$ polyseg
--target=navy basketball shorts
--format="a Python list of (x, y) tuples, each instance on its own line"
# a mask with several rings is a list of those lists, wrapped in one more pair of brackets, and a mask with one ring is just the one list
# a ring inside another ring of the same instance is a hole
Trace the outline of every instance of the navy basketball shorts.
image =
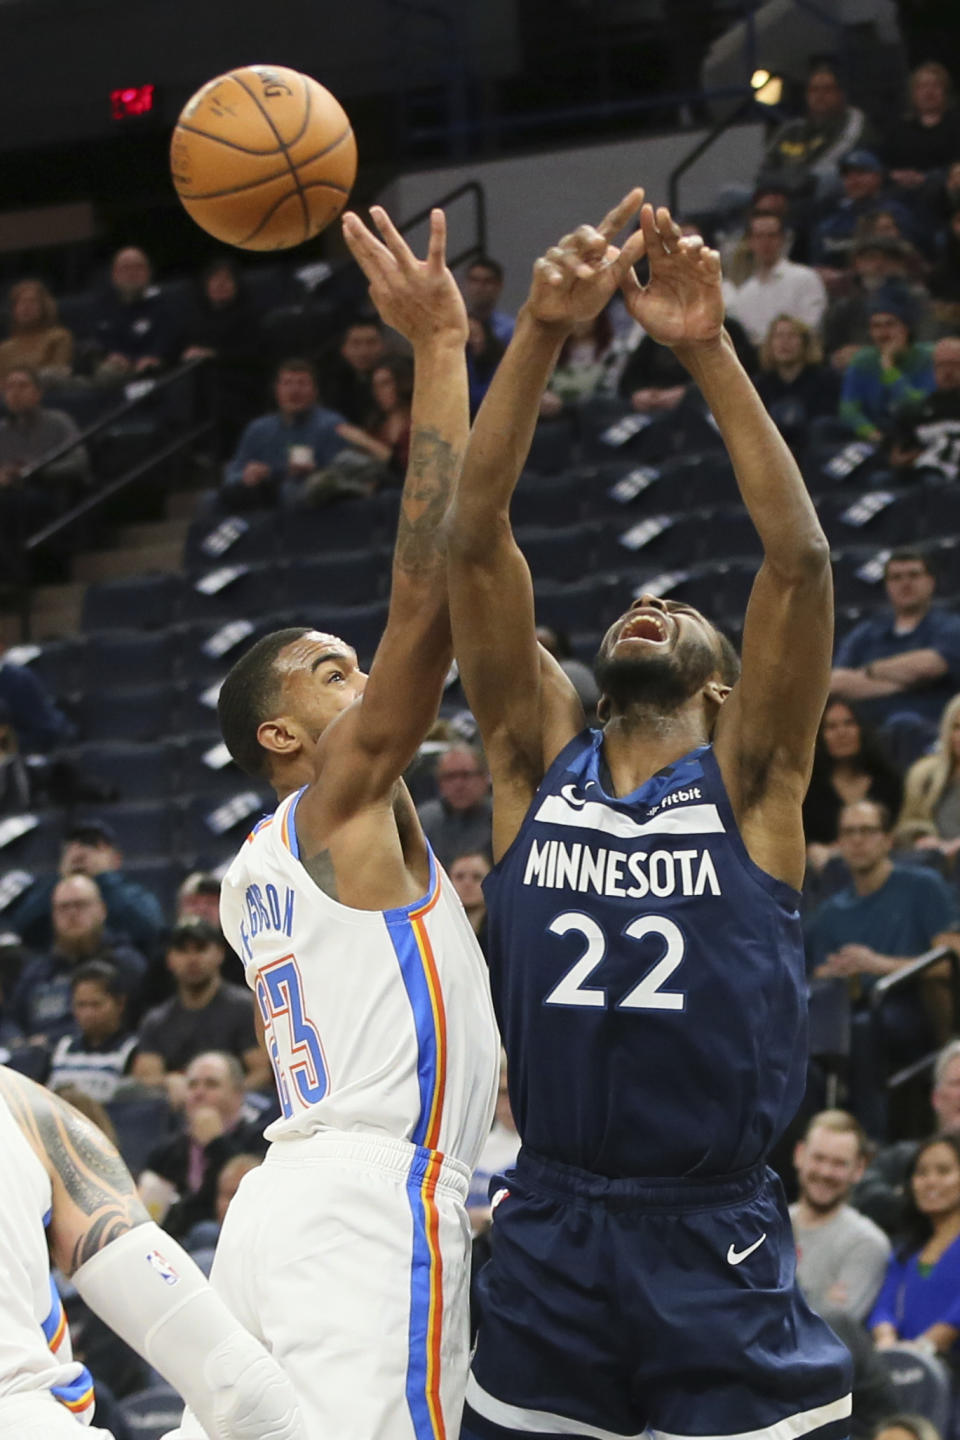
[(492, 1258), (477, 1278), (478, 1338), (467, 1390), (463, 1434), (485, 1440), (506, 1440), (518, 1434), (615, 1440), (648, 1436), (655, 1440), (846, 1440), (851, 1425), (850, 1354), (801, 1296), (795, 1281), (795, 1246), (780, 1180), (763, 1166), (721, 1180), (691, 1181), (608, 1180), (522, 1151), (515, 1170), (493, 1180)]

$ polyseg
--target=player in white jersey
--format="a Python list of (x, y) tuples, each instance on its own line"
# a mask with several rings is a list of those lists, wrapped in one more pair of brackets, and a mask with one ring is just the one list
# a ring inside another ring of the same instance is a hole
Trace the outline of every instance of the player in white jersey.
[[(283, 1115), (266, 1133), (272, 1143), (264, 1164), (244, 1178), (226, 1216), (211, 1279), (241, 1321), (266, 1343), (293, 1380), (311, 1436), (372, 1440), (456, 1440), (468, 1359), (469, 1227), (465, 1207), (469, 1175), (489, 1130), (497, 1088), (499, 1045), (483, 958), (455, 891), (430, 851), (401, 777), (435, 718), (451, 656), (442, 525), (468, 436), (465, 306), (446, 263), (443, 212), (433, 212), (427, 260), (418, 262), (382, 211), (373, 210), (383, 244), (352, 215), (343, 220), (346, 240), (366, 272), (381, 316), (413, 345), (415, 372), (409, 466), (402, 497), (387, 625), (368, 678), (349, 645), (335, 636), (295, 628), (263, 638), (235, 665), (222, 686), (218, 710), (225, 742), (238, 764), (276, 788), (281, 804), (253, 832), (225, 876), (220, 912), (226, 938), (243, 960), (274, 1068)], [(188, 1414), (180, 1434), (198, 1434)]]
[[(212, 1440), (306, 1440), (290, 1383), (259, 1343), (243, 1330), (182, 1248), (153, 1223), (137, 1199), (133, 1180), (113, 1146), (94, 1125), (54, 1094), (0, 1066), (0, 1435), (25, 1440), (67, 1440), (93, 1419), (94, 1399), (89, 1372), (72, 1358), (62, 1304), (49, 1272), (52, 1259), (92, 1309), (196, 1407)], [(107, 1431), (91, 1428), (89, 1435), (111, 1440)]]

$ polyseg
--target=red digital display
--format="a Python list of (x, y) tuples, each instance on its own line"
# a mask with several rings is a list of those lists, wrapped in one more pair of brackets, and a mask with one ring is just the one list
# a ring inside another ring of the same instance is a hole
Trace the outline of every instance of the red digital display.
[(113, 119), (123, 119), (151, 112), (154, 106), (155, 88), (154, 84), (147, 84), (116, 89), (110, 92), (111, 112)]

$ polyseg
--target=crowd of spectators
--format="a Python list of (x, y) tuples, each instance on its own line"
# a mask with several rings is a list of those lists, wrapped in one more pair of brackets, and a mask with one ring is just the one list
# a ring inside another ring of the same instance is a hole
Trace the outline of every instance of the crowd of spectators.
[[(902, 545), (883, 558), (887, 605), (842, 625), (804, 813), (809, 861), (804, 900), (810, 995), (835, 1036), (824, 1053), (812, 1038), (806, 1128), (782, 1177), (792, 1192), (800, 1280), (812, 1303), (829, 1311), (858, 1360), (858, 1436), (886, 1417), (888, 1440), (929, 1440), (921, 1422), (897, 1416), (875, 1352), (898, 1343), (949, 1362), (960, 1346), (960, 1048), (949, 952), (960, 952), (960, 616), (949, 606), (957, 577), (937, 573), (928, 550)], [(729, 331), (772, 416), (805, 469), (849, 456), (867, 490), (954, 486), (960, 467), (960, 120), (947, 71), (930, 61), (913, 72), (906, 114), (893, 126), (849, 103), (838, 66), (821, 60), (810, 70), (805, 113), (775, 130), (746, 206), (698, 217), (709, 238), (724, 249)], [(219, 930), (217, 873), (196, 871), (182, 883), (172, 912), (129, 872), (110, 820), (87, 816), (67, 826), (58, 866), (0, 901), (0, 1053), (36, 1079), (81, 1098), (119, 1138), (152, 1214), (202, 1252), (210, 1246), (233, 1189), (265, 1152), (264, 1128), (277, 1113), (269, 1061), (254, 1028), (252, 998)], [(37, 528), (91, 483), (91, 464), (65, 406), (76, 392), (115, 393), (190, 361), (210, 366), (221, 396), (222, 476), (205, 501), (209, 518), (330, 505), (399, 485), (409, 449), (412, 368), (397, 339), (361, 307), (269, 365), (262, 313), (233, 259), (216, 259), (177, 304), (139, 247), (120, 249), (80, 335), (59, 322), (56, 301), (41, 282), (27, 278), (9, 291), (7, 337), (0, 345), (0, 546)], [(684, 368), (613, 306), (566, 341), (541, 413), (541, 432), (579, 425), (586, 414), (627, 418), (643, 428), (643, 461), (681, 451), (692, 427), (708, 425)], [(443, 728), (413, 787), (425, 831), (484, 947), (486, 926), (482, 882), (492, 863), (489, 774), (467, 726)], [(74, 739), (74, 728), (30, 670), (0, 658), (0, 815), (26, 808), (22, 757), (53, 753)], [(470, 318), (470, 405), (476, 410), (512, 332), (500, 263), (478, 255), (461, 275)], [(477, 1246), (487, 1243), (483, 1177), (509, 1163), (519, 1141), (504, 1098), (471, 1195)], [(886, 1084), (892, 1071), (914, 1069), (939, 1046), (930, 1103), (892, 1119)], [(560, 631), (542, 629), (540, 639), (569, 672), (590, 715), (598, 698), (591, 671)], [(945, 954), (915, 975), (916, 962), (939, 946)]]

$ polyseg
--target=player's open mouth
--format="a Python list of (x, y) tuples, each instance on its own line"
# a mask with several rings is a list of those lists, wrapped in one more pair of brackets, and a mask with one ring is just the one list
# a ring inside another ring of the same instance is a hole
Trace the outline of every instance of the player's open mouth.
[(623, 626), (618, 637), (618, 641), (637, 639), (655, 643), (666, 643), (670, 637), (671, 628), (665, 616), (653, 611), (648, 610), (633, 614)]

